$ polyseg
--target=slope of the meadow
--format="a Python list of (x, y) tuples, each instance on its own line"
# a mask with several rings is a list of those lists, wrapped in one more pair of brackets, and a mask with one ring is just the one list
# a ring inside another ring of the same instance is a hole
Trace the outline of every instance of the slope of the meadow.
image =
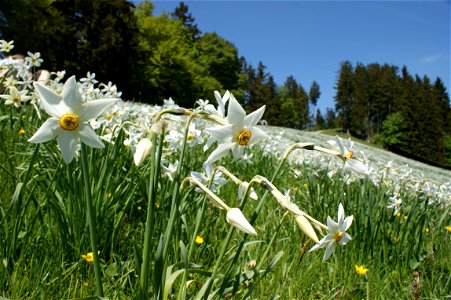
[[(399, 155), (383, 149), (369, 146), (352, 139), (355, 150), (363, 152), (368, 160), (370, 167), (372, 167), (376, 170), (384, 167), (387, 163), (391, 161), (395, 164), (411, 170), (413, 176), (417, 177), (421, 177), (441, 183), (451, 183), (451, 171), (441, 168), (433, 166), (411, 159)], [(317, 145), (328, 147), (327, 141), (334, 138), (331, 136), (317, 131), (315, 132), (298, 130), (294, 129), (271, 126), (261, 127), (271, 136), (279, 136), (281, 140), (281, 147), (295, 143), (302, 142), (311, 142)]]

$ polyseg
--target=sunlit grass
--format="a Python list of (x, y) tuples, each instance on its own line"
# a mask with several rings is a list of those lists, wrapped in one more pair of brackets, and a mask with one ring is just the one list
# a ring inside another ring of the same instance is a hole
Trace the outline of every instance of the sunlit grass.
[[(203, 294), (212, 298), (229, 297), (236, 299), (331, 299), (412, 299), (412, 288), (423, 298), (441, 299), (449, 295), (451, 288), (451, 266), (448, 259), (451, 248), (449, 183), (420, 177), (397, 160), (389, 170), (386, 158), (358, 144), (354, 146), (356, 154), (360, 149), (368, 156), (371, 173), (362, 176), (342, 167), (343, 161), (335, 157), (306, 148), (292, 151), (283, 165), (282, 157), (288, 147), (297, 142), (311, 142), (324, 148), (329, 137), (289, 130), (282, 136), (279, 129), (265, 128), (271, 137), (248, 150), (252, 163), (235, 160), (229, 155), (214, 164), (224, 167), (242, 181), (250, 182), (257, 175), (273, 179), (272, 183), (303, 211), (325, 224), (328, 216), (336, 221), (338, 204), (342, 203), (347, 215), (354, 215), (354, 220), (348, 232), (353, 238), (346, 246), (337, 248), (328, 261), (322, 262), (324, 250), (308, 253), (314, 244), (299, 228), (291, 215), (267, 192), (268, 185), (251, 183), (260, 200), (238, 197), (238, 185), (230, 180), (216, 189), (216, 195), (231, 207), (239, 207), (259, 235), (246, 235), (226, 221), (226, 212), (212, 205), (205, 193), (195, 192), (195, 186), (187, 185), (179, 189), (181, 182), (194, 171), (203, 172), (203, 164), (213, 149), (204, 151), (206, 136), (203, 129), (214, 124), (209, 120), (194, 120), (200, 131), (199, 144), (191, 136), (182, 159), (181, 144), (171, 141), (170, 131), (183, 135), (187, 119), (175, 108), (165, 117), (166, 127), (155, 135), (153, 159), (148, 158), (138, 168), (133, 159), (137, 140), (132, 139), (135, 132), (137, 139), (143, 137), (142, 127), (153, 125), (154, 118), (161, 108), (122, 103), (101, 118), (113, 122), (99, 127), (96, 132), (102, 136), (115, 132), (103, 149), (87, 149), (89, 185), (95, 209), (96, 229), (103, 288), (106, 297), (110, 299), (134, 299), (143, 292), (141, 283), (146, 220), (151, 220), (152, 226), (148, 240), (150, 251), (146, 297), (177, 299), (192, 299)], [(73, 299), (93, 296), (96, 292), (93, 266), (81, 257), (92, 250), (87, 222), (85, 189), (79, 156), (70, 164), (64, 164), (55, 140), (38, 145), (27, 142), (43, 122), (32, 105), (24, 105), (16, 108), (0, 103), (0, 180), (2, 188), (0, 198), (0, 296), (10, 299)], [(403, 200), (399, 216), (387, 208), (389, 197), (396, 196)], [(156, 160), (166, 166), (181, 160), (179, 173), (167, 173)], [(369, 269), (364, 277), (356, 272), (355, 264)], [(414, 286), (416, 277), (421, 281), (419, 288)], [(205, 184), (213, 189), (211, 180)]]

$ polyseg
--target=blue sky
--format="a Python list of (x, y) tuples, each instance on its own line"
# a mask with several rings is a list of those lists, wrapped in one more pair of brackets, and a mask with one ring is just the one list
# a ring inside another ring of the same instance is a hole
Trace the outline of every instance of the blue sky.
[[(185, 1), (201, 32), (214, 32), (231, 42), (238, 48), (239, 54), (256, 67), (260, 60), (267, 66), (266, 71), (272, 74), (277, 84), (281, 85), (289, 75), (293, 75), (307, 91), (314, 80), (320, 85), (321, 93), (318, 106), (324, 114), (326, 107), (334, 107), (335, 86), (341, 61), (348, 60), (354, 65), (358, 62), (365, 64), (374, 63), (382, 64), (386, 63), (401, 67), (405, 65), (411, 74), (426, 75), (434, 81), (437, 76), (443, 80), (449, 93), (450, 83), (450, 0), (445, 1)], [(180, 1), (152, 1), (155, 5), (154, 16), (164, 12), (172, 12)]]

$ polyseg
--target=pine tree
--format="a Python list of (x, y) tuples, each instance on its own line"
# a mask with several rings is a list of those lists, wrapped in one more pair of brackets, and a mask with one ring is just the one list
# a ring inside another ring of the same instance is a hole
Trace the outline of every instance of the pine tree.
[(190, 32), (193, 39), (197, 39), (200, 36), (201, 32), (198, 28), (196, 22), (195, 24), (195, 19), (192, 15), (188, 10), (188, 6), (183, 3), (185, 2), (180, 2), (179, 5), (171, 15), (174, 19), (179, 20), (189, 31)]
[(342, 121), (342, 127), (344, 132), (350, 133), (351, 116), (352, 110), (353, 74), (353, 67), (349, 60), (341, 63), (337, 82), (336, 86), (335, 107), (338, 114)]

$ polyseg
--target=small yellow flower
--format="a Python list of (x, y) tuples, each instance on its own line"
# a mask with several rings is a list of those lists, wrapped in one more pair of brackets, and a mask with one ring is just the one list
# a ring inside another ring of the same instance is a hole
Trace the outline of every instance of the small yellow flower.
[(426, 234), (427, 233), (429, 233), (429, 228), (427, 226), (425, 229)]
[(160, 205), (157, 201), (155, 204), (155, 208), (158, 209), (160, 208)]
[(448, 232), (451, 232), (451, 226), (446, 226), (448, 227), (445, 227)]
[(25, 130), (24, 129), (20, 129), (18, 133), (20, 134), (18, 135), (22, 135), (25, 134)]
[(398, 217), (402, 216), (401, 215), (401, 213), (399, 212), (395, 215)]
[(405, 216), (403, 217), (405, 221), (408, 219), (408, 216)]
[(306, 190), (308, 188), (308, 184), (306, 183), (304, 183), (303, 186)]
[[(81, 255), (81, 256), (85, 261), (89, 262), (93, 262), (94, 258), (93, 256), (93, 252), (89, 252), (85, 255)], [(98, 251), (98, 254), (100, 254), (100, 251)]]
[(198, 235), (197, 237), (196, 235), (195, 243), (198, 245), (200, 245), (204, 243), (204, 241), (203, 237)]
[(367, 273), (368, 269), (369, 268), (366, 268), (362, 265), (358, 266), (360, 265), (355, 265), (355, 270), (358, 275), (363, 276)]

